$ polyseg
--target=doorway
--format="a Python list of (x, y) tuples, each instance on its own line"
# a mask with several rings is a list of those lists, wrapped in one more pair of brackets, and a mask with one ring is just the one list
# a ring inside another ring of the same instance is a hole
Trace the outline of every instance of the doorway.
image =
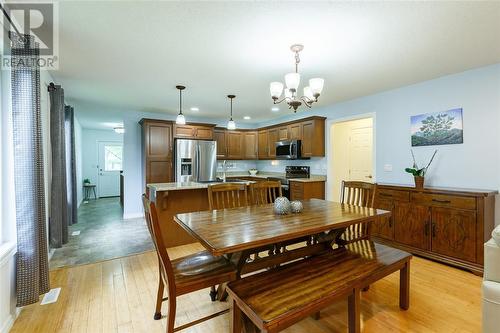
[(341, 189), (341, 184), (343, 180), (374, 182), (374, 144), (373, 117), (363, 118), (339, 122), (332, 125), (330, 133), (330, 138), (332, 158), (333, 179), (331, 191), (333, 201), (340, 201)]
[(98, 195), (100, 198), (107, 197), (115, 197), (120, 195), (120, 172), (122, 171), (123, 157), (123, 144), (120, 142), (112, 142), (98, 141), (98, 148)]

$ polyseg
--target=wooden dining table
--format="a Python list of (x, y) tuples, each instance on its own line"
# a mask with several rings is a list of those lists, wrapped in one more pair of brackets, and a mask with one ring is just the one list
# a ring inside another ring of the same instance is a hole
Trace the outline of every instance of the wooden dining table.
[(361, 223), (370, 223), (379, 217), (390, 216), (391, 212), (378, 209), (362, 207), (317, 199), (303, 200), (303, 210), (299, 213), (292, 213), (285, 215), (278, 215), (274, 213), (274, 204), (178, 214), (173, 218), (179, 225), (195, 238), (214, 256), (225, 256), (234, 262), (238, 271), (238, 276), (266, 268), (273, 267), (283, 263), (313, 255), (335, 245), (345, 230), (349, 226)]

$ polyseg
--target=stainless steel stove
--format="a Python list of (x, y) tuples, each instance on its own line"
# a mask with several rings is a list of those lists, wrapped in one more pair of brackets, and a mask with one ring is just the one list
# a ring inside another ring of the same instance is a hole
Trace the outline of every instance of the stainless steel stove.
[(290, 199), (289, 188), (289, 183), (290, 179), (305, 178), (310, 178), (310, 166), (286, 166), (285, 171), (285, 177), (268, 177), (267, 180), (279, 181), (281, 182), (283, 195)]

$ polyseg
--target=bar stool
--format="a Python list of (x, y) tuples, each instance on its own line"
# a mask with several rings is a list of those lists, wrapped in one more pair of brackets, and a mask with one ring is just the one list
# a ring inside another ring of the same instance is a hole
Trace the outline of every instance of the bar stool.
[(84, 201), (88, 201), (89, 200), (92, 193), (93, 193), (95, 201), (97, 199), (96, 192), (96, 185), (94, 184), (89, 184), (87, 183), (83, 185), (84, 191)]

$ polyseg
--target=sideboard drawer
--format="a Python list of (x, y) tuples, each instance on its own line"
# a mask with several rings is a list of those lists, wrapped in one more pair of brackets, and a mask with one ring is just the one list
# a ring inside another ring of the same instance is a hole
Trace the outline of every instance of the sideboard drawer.
[(418, 204), (435, 206), (456, 208), (458, 209), (475, 210), (476, 208), (476, 199), (473, 197), (467, 197), (448, 195), (440, 194), (418, 193), (411, 193), (411, 199), (413, 203)]
[(395, 200), (403, 202), (409, 202), (410, 197), (410, 193), (407, 191), (402, 191), (387, 189), (377, 189), (377, 191), (379, 199), (384, 200)]

